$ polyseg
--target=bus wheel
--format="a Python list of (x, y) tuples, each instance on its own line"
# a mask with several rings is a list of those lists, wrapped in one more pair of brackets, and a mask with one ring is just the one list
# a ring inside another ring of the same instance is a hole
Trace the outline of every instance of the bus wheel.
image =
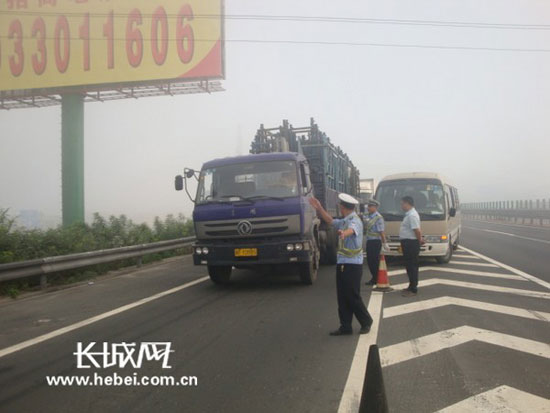
[(440, 257), (436, 257), (436, 261), (440, 264), (444, 264), (449, 263), (452, 257), (453, 253), (453, 246), (450, 241), (448, 247), (446, 254), (445, 255)]
[(208, 272), (211, 280), (214, 284), (218, 284), (223, 285), (228, 284), (230, 280), (232, 270), (232, 266), (208, 266)]

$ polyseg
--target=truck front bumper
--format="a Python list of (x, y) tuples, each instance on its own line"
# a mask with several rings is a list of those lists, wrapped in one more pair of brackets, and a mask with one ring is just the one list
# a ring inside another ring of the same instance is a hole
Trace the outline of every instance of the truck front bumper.
[[(195, 243), (193, 247), (193, 260), (195, 265), (203, 265), (226, 266), (226, 265), (237, 266), (280, 264), (290, 264), (304, 262), (310, 262), (312, 259), (312, 246), (310, 240), (284, 240), (279, 241), (264, 241), (260, 243), (232, 243), (226, 242), (222, 243), (200, 242)], [(236, 257), (236, 249), (257, 249), (257, 255), (249, 257)], [(205, 247), (209, 253), (198, 253), (198, 250), (204, 250)], [(294, 245), (294, 250), (290, 251), (287, 247), (289, 245)], [(296, 250), (296, 244), (302, 245), (302, 249)]]

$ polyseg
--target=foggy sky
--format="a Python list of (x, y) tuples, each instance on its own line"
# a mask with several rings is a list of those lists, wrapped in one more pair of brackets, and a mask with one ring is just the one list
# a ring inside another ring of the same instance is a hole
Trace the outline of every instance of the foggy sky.
[[(150, 221), (155, 216), (182, 212), (189, 215), (193, 206), (185, 194), (173, 191), (173, 177), (187, 166), (199, 168), (203, 162), (213, 158), (246, 153), (259, 125), (278, 126), (286, 118), (295, 126), (307, 125), (311, 116), (328, 135), (349, 154), (364, 178), (380, 178), (387, 174), (410, 171), (433, 171), (443, 173), (457, 185), (463, 201), (550, 198), (550, 115), (550, 53), (536, 53), (345, 46), (271, 44), (243, 44), (227, 42), (225, 93), (150, 98), (86, 104), (85, 139), (86, 213), (125, 214), (137, 221)], [(50, 108), (0, 111), (0, 207), (10, 207), (15, 214), (22, 209), (38, 209), (49, 215), (61, 216), (60, 107)], [(227, 14), (305, 15), (530, 24), (550, 24), (550, 3), (544, 0), (360, 1), (281, 0), (274, 2), (243, 0), (226, 0)], [(316, 40), (486, 47), (550, 49), (550, 30), (510, 30), (397, 26), (393, 25), (238, 21), (227, 20), (226, 38), (230, 39)]]

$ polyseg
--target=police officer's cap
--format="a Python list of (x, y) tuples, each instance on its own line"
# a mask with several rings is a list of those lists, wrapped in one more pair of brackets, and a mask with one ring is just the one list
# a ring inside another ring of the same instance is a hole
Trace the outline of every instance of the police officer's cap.
[(355, 209), (356, 205), (360, 204), (359, 203), (355, 198), (347, 194), (343, 193), (342, 193), (338, 196), (341, 205), (348, 209)]
[(370, 199), (367, 204), (369, 206), (373, 206), (378, 207), (380, 206), (380, 202), (374, 199)]

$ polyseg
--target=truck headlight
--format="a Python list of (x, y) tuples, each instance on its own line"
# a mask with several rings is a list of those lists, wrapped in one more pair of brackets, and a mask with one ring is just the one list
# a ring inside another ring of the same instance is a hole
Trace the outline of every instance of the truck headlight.
[(209, 253), (209, 249), (207, 247), (203, 247), (205, 248), (202, 248), (202, 253), (203, 255), (207, 255)]
[(294, 244), (288, 244), (286, 248), (288, 252), (294, 251), (295, 247), (294, 248)]
[(202, 250), (201, 248), (197, 248), (196, 247), (195, 252), (197, 255), (201, 255), (202, 254)]
[(302, 251), (303, 249), (303, 244), (299, 243), (298, 242), (295, 246), (295, 250), (298, 251)]

